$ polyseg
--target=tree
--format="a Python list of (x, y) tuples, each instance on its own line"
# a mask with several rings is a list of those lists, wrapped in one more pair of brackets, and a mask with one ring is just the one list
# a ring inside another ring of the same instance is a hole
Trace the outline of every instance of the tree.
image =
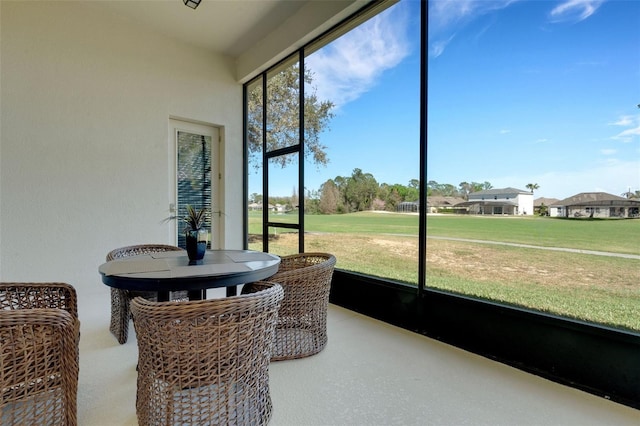
[(299, 205), (299, 201), (298, 196), (297, 189), (294, 185), (290, 202), (292, 208), (297, 208)]
[(450, 197), (455, 197), (458, 193), (457, 189), (454, 185), (450, 184), (444, 184), (440, 185), (440, 194), (441, 196)]
[(419, 193), (420, 183), (418, 179), (411, 179), (408, 184), (407, 191), (404, 197), (403, 201), (418, 201), (419, 197)]
[(527, 190), (528, 189), (530, 189), (531, 193), (533, 194), (535, 189), (536, 190), (539, 189), (539, 185), (536, 183), (530, 183), (526, 185)]
[(458, 191), (456, 187), (450, 184), (440, 184), (435, 181), (429, 181), (427, 184), (427, 191), (428, 195), (443, 196), (458, 196)]
[(345, 196), (352, 210), (359, 211), (363, 211), (369, 209), (377, 193), (379, 186), (372, 174), (368, 173), (363, 173), (361, 169), (355, 167), (351, 177), (347, 179), (345, 190)]
[(384, 201), (384, 208), (389, 211), (395, 211), (398, 204), (401, 202), (406, 200), (407, 194), (411, 191), (415, 191), (417, 194), (417, 189), (413, 188), (408, 188), (402, 185), (398, 184), (389, 185), (389, 184), (384, 183), (379, 186), (378, 193), (377, 197), (383, 201)]
[(262, 198), (263, 198), (262, 194), (254, 193), (252, 193), (249, 197), (249, 203), (254, 203), (261, 204), (262, 202)]
[(539, 215), (542, 216), (547, 216), (549, 215), (548, 211), (548, 207), (543, 203), (542, 202), (539, 208)]
[(464, 181), (459, 184), (459, 193), (460, 195), (463, 199), (468, 200), (468, 196), (469, 194), (472, 190), (472, 185), (465, 181)]
[(319, 204), (319, 209), (320, 213), (327, 214), (332, 214), (338, 212), (339, 203), (340, 199), (340, 193), (338, 188), (335, 184), (333, 180), (328, 180), (323, 184), (321, 185), (320, 192), (321, 192)]
[[(285, 68), (267, 80), (267, 121), (266, 136), (267, 150), (271, 151), (299, 144), (299, 64)], [(313, 78), (310, 70), (305, 69), (304, 74), (305, 91), (304, 108), (305, 113), (304, 128), (305, 158), (311, 158), (316, 165), (323, 166), (328, 163), (326, 148), (320, 141), (319, 135), (328, 128), (328, 124), (334, 115), (332, 111), (334, 104), (329, 101), (320, 101), (316, 94), (316, 88), (312, 86)], [(261, 164), (263, 128), (263, 115), (265, 111), (263, 103), (263, 91), (262, 84), (256, 84), (248, 94), (247, 134), (249, 159), (257, 168)], [(288, 155), (275, 157), (276, 163), (284, 167), (294, 160), (294, 156)]]
[(428, 196), (433, 195), (439, 195), (438, 190), (438, 185), (437, 181), (431, 180), (427, 182), (427, 194)]
[(315, 190), (308, 190), (305, 188), (304, 206), (304, 210), (305, 214), (320, 214), (319, 206), (320, 198), (320, 193)]

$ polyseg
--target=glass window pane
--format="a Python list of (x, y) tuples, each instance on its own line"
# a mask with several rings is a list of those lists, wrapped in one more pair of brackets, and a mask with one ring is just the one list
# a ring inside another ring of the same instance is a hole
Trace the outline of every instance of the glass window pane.
[(247, 134), (248, 174), (247, 178), (248, 194), (247, 206), (248, 210), (248, 249), (263, 251), (263, 246), (262, 236), (263, 228), (263, 168), (262, 163), (263, 147), (263, 117), (262, 98), (263, 96), (262, 77), (247, 85)]
[(570, 2), (561, 7), (552, 2), (473, 2), (462, 17), (448, 2), (435, 1), (429, 15), (428, 209), (435, 214), (428, 217), (427, 286), (572, 318), (640, 331), (640, 289), (637, 278), (640, 272), (640, 225), (628, 218), (638, 194), (639, 176), (637, 100), (628, 98), (629, 82), (638, 82), (640, 2)]
[(280, 256), (284, 256), (298, 253), (298, 245), (299, 231), (294, 229), (278, 227), (268, 227), (269, 239), (269, 252)]
[(300, 92), (299, 83), (299, 62), (291, 60), (286, 62), (274, 70), (267, 73), (267, 106), (266, 110), (267, 118), (267, 152), (300, 144), (299, 101)]
[(305, 57), (305, 251), (328, 251), (336, 255), (338, 268), (413, 284), (418, 280), (418, 223), (419, 153), (419, 2), (402, 1)]
[(268, 216), (270, 222), (275, 222), (291, 224), (299, 224), (298, 211), (298, 187), (299, 155), (296, 153), (274, 157), (269, 159), (268, 164), (268, 175), (269, 179), (268, 186), (269, 201), (268, 206)]

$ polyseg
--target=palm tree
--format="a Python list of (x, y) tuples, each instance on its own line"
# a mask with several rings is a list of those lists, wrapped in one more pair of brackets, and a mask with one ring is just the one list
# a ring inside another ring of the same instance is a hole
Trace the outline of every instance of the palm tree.
[(640, 191), (638, 190), (634, 191), (636, 192), (631, 192), (631, 191), (630, 187), (629, 190), (620, 195), (628, 199), (635, 199), (640, 198)]
[(539, 185), (536, 183), (530, 183), (526, 185), (526, 188), (530, 190), (533, 195), (534, 190), (535, 190), (539, 189)]

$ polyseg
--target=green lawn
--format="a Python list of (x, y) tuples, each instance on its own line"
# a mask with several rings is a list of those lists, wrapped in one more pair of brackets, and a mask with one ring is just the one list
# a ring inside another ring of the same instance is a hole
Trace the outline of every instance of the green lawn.
[(565, 219), (533, 216), (525, 217), (488, 217), (466, 216), (429, 216), (427, 220), (428, 235), (465, 238), (527, 244), (548, 247), (559, 247), (632, 254), (640, 254), (640, 220)]
[[(427, 286), (439, 289), (640, 332), (640, 260), (481, 243), (485, 241), (516, 243), (542, 247), (557, 247), (640, 255), (640, 220), (617, 220), (561, 219), (537, 217), (489, 217), (436, 215), (427, 218), (427, 236), (465, 239), (474, 241), (455, 241), (432, 238), (427, 239)], [(305, 250), (330, 252), (336, 255), (338, 268), (391, 279), (411, 284), (417, 284), (418, 234), (418, 217), (413, 215), (364, 212), (344, 215), (319, 215), (305, 216)], [(297, 252), (297, 234), (292, 229), (280, 228), (270, 242), (270, 252), (288, 254)], [(261, 234), (261, 215), (253, 213), (250, 217), (250, 234)], [(290, 223), (296, 219), (294, 215), (279, 215), (271, 218)], [(255, 241), (250, 248), (261, 249), (261, 242)]]
[[(304, 217), (306, 230), (316, 232), (343, 233), (359, 233), (370, 234), (383, 232), (388, 233), (395, 233), (413, 235), (417, 235), (418, 231), (418, 217), (414, 215), (361, 212), (360, 213), (327, 215), (307, 215)], [(252, 212), (250, 216), (250, 233), (261, 233), (261, 217), (257, 212)], [(280, 215), (271, 215), (270, 220), (274, 222), (293, 223), (297, 223), (297, 216), (294, 214), (284, 214)]]
[[(438, 236), (518, 243), (548, 247), (559, 247), (632, 254), (640, 254), (640, 220), (614, 220), (564, 219), (534, 216), (522, 217), (497, 217), (440, 215), (427, 217), (427, 231), (429, 236)], [(307, 232), (374, 234), (389, 234), (418, 235), (418, 215), (386, 213), (361, 212), (352, 214), (336, 215), (305, 215), (305, 228)], [(257, 211), (250, 215), (250, 234), (261, 234), (261, 216)], [(273, 215), (270, 219), (288, 223), (297, 223), (297, 215), (287, 215)], [(291, 232), (283, 227), (279, 232)]]

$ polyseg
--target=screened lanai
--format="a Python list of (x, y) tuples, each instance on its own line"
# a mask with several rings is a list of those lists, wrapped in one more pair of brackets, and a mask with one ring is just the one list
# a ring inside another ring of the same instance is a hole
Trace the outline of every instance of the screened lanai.
[[(102, 283), (97, 269), (111, 249), (139, 243), (178, 244), (175, 224), (163, 222), (175, 206), (177, 185), (175, 166), (177, 129), (205, 129), (213, 134), (211, 173), (218, 186), (212, 200), (212, 248), (241, 249), (248, 247), (250, 208), (261, 216), (263, 202), (250, 203), (246, 118), (246, 86), (270, 74), (293, 56), (296, 61), (353, 28), (396, 5), (396, 1), (202, 1), (195, 11), (176, 1), (108, 1), (0, 1), (0, 280), (22, 282), (57, 281), (71, 283), (78, 291), (81, 328), (79, 424), (134, 424), (136, 339), (123, 346), (114, 341), (108, 330), (109, 288)], [(637, 419), (640, 337), (633, 333), (426, 287), (426, 212), (420, 211), (412, 241), (418, 253), (411, 258), (417, 285), (337, 266), (332, 285), (330, 316), (334, 337), (321, 362), (292, 363), (293, 377), (285, 364), (274, 365), (274, 397), (281, 408), (273, 424), (354, 424), (371, 413), (380, 389), (392, 389), (395, 395), (411, 392), (411, 411), (396, 419), (391, 405), (407, 402), (393, 397), (378, 421), (387, 424), (422, 424), (427, 414), (420, 400), (433, 398), (434, 389), (413, 380), (409, 370), (386, 369), (384, 363), (426, 367), (435, 350), (440, 362), (455, 356), (456, 394), (461, 400), (447, 408), (474, 406), (463, 418), (481, 423), (511, 423), (519, 415), (498, 399), (503, 396), (527, 398), (532, 388), (540, 398), (526, 414), (533, 425), (551, 401), (543, 395), (551, 383), (551, 394), (566, 397), (577, 414), (581, 407), (598, 422), (613, 419), (631, 423)], [(416, 131), (414, 158), (422, 191), (419, 204), (426, 205), (427, 107), (426, 50), (427, 14), (424, 8), (413, 20), (419, 36), (413, 43), (425, 53), (416, 65)], [(510, 390), (475, 406), (484, 380)], [(314, 412), (316, 397), (331, 402), (337, 394), (353, 399), (337, 413), (331, 403)], [(309, 376), (324, 377), (319, 368), (342, 372), (316, 388), (302, 386)], [(551, 410), (549, 422), (572, 419), (570, 410), (561, 406)], [(421, 376), (425, 382), (445, 371), (434, 367)], [(305, 217), (293, 223), (304, 239)], [(447, 424), (449, 419), (446, 409), (434, 423)], [(304, 207), (304, 182), (296, 181), (298, 191)], [(390, 351), (380, 358), (370, 358), (371, 351)], [(388, 344), (375, 345), (380, 332)], [(441, 376), (438, 387), (452, 383)], [(418, 8), (428, 2), (410, 2)]]

